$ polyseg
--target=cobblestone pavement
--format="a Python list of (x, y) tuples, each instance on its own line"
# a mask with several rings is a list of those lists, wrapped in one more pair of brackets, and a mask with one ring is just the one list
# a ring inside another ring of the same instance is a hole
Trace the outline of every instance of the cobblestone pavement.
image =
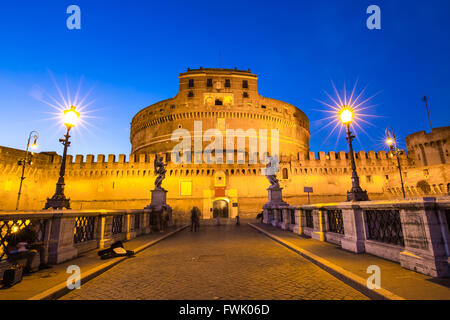
[(61, 299), (175, 299), (290, 299), (369, 299), (364, 295), (340, 281), (307, 260), (252, 229), (247, 225), (236, 226), (232, 225), (222, 226), (203, 226), (198, 233), (192, 233), (187, 229), (142, 252), (135, 257), (125, 261), (65, 296)]

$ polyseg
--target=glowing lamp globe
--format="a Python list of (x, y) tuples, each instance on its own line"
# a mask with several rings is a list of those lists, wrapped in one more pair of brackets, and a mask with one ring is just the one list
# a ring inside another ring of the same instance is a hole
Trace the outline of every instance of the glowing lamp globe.
[(67, 128), (71, 128), (75, 126), (79, 119), (80, 115), (80, 113), (76, 111), (75, 107), (73, 106), (69, 109), (64, 111), (63, 119), (65, 124)]
[(32, 149), (35, 150), (38, 148), (37, 142), (37, 138), (35, 137), (33, 144), (31, 146)]
[(339, 115), (341, 122), (346, 125), (351, 123), (353, 117), (353, 113), (352, 110), (345, 106), (344, 106), (340, 112)]
[(386, 140), (386, 144), (390, 146), (394, 145), (393, 144), (393, 142), (392, 138), (389, 138)]

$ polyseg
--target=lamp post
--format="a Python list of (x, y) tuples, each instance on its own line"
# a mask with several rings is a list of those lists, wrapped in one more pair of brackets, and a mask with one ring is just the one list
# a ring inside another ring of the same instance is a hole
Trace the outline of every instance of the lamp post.
[(361, 189), (359, 182), (359, 178), (356, 171), (356, 166), (354, 154), (353, 150), (352, 141), (355, 137), (350, 130), (350, 125), (353, 119), (353, 110), (343, 104), (341, 111), (340, 109), (339, 115), (341, 122), (346, 126), (347, 130), (347, 141), (349, 145), (349, 149), (351, 162), (352, 174), (352, 186), (351, 190), (347, 194), (347, 201), (369, 201), (368, 196), (366, 191)]
[(33, 155), (32, 151), (30, 157), (29, 154), (30, 142), (33, 135), (34, 142), (31, 146), (32, 150), (37, 148), (37, 141), (39, 137), (39, 135), (37, 131), (31, 131), (27, 142), (26, 153), (25, 158), (22, 159), (18, 161), (18, 166), (22, 166), (22, 170), (19, 187), (18, 195), (16, 205), (16, 210), (18, 210), (19, 206), (20, 199), (22, 186), (23, 184), (23, 180), (27, 177), (24, 177), (25, 170), (26, 164), (31, 165), (32, 163), (32, 155)]
[(80, 114), (76, 110), (74, 106), (69, 109), (64, 111), (64, 123), (67, 129), (64, 139), (58, 139), (64, 146), (63, 155), (60, 170), (60, 175), (58, 181), (56, 185), (56, 189), (55, 193), (52, 198), (47, 198), (44, 210), (51, 208), (56, 209), (64, 209), (62, 208), (70, 209), (70, 199), (67, 199), (64, 194), (64, 189), (65, 185), (64, 180), (66, 160), (67, 150), (71, 143), (69, 140), (70, 136), (69, 133), (72, 127), (74, 127), (79, 118)]
[(392, 156), (395, 152), (395, 155), (397, 159), (397, 165), (399, 172), (403, 197), (404, 198), (406, 198), (402, 174), (400, 158), (399, 157), (399, 151), (400, 151), (397, 146), (397, 143), (394, 131), (391, 126), (385, 129), (386, 137), (386, 143), (389, 147)]

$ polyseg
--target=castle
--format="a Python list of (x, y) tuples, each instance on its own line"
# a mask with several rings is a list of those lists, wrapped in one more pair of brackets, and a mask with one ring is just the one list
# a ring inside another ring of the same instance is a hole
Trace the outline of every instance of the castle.
[[(210, 218), (215, 207), (223, 208), (223, 215), (232, 218), (237, 215), (254, 217), (267, 200), (268, 181), (261, 171), (265, 164), (248, 162), (253, 152), (249, 143), (244, 143), (245, 148), (239, 149), (235, 143), (234, 153), (225, 155), (234, 159), (233, 163), (222, 163), (206, 164), (196, 160), (196, 150), (183, 155), (193, 160), (177, 164), (171, 158), (171, 150), (179, 143), (172, 138), (172, 133), (177, 130), (185, 130), (196, 140), (195, 122), (201, 121), (201, 135), (210, 130), (220, 131), (235, 130), (242, 139), (251, 139), (248, 129), (253, 129), (259, 140), (261, 130), (278, 129), (280, 160), (278, 176), (285, 201), (291, 204), (307, 204), (308, 196), (304, 191), (304, 187), (312, 187), (311, 203), (345, 201), (347, 192), (351, 187), (351, 172), (348, 152), (311, 152), (309, 148), (309, 122), (305, 113), (295, 106), (278, 100), (262, 97), (257, 91), (257, 76), (248, 70), (200, 68), (181, 73), (179, 77), (179, 93), (174, 97), (154, 104), (141, 110), (133, 118), (130, 131), (131, 155), (107, 155), (67, 156), (65, 195), (71, 199), (71, 209), (101, 209), (144, 208), (150, 202), (150, 193), (155, 179), (153, 162), (156, 155), (162, 156), (168, 164), (163, 186), (167, 191), (167, 201), (172, 207), (176, 218), (183, 219), (194, 205), (200, 208), (204, 218)], [(431, 133), (419, 132), (409, 135), (406, 139), (408, 155), (402, 154), (400, 158), (407, 197), (426, 195), (448, 195), (450, 186), (449, 148), (450, 127), (434, 128)], [(356, 154), (356, 165), (362, 188), (367, 190), (370, 200), (402, 197), (396, 158), (385, 151), (361, 151)], [(47, 197), (52, 196), (59, 173), (61, 157), (54, 152), (42, 152), (34, 155), (33, 164), (26, 169), (20, 208), (24, 210), (43, 209)], [(10, 210), (15, 208), (21, 171), (16, 161), (24, 157), (25, 151), (0, 146), (0, 210)], [(208, 141), (201, 140), (202, 150), (208, 145)], [(272, 147), (270, 135), (267, 144)]]

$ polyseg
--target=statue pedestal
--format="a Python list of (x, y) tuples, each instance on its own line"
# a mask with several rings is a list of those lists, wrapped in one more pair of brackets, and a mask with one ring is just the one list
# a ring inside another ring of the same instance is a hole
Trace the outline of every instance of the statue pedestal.
[(263, 209), (270, 209), (277, 208), (281, 206), (290, 206), (285, 202), (283, 201), (282, 196), (282, 188), (278, 187), (270, 187), (266, 190), (268, 190), (268, 196), (269, 200), (263, 207)]
[(154, 224), (159, 231), (161, 231), (166, 227), (172, 226), (172, 209), (166, 202), (166, 198), (167, 190), (162, 188), (151, 190), (151, 204), (144, 208), (152, 210), (150, 214), (151, 218), (151, 221), (154, 221)]
[(268, 191), (268, 196), (269, 200), (263, 207), (264, 214), (264, 218), (263, 222), (268, 224), (272, 224), (273, 226), (277, 226), (283, 222), (281, 215), (284, 207), (288, 207), (289, 205), (283, 201), (282, 196), (282, 189), (278, 186), (272, 186), (267, 189)]
[(151, 190), (151, 204), (144, 208), (147, 209), (151, 209), (155, 211), (159, 211), (163, 209), (164, 206), (167, 206), (166, 202), (166, 198), (167, 190), (166, 190), (162, 188), (160, 189)]

